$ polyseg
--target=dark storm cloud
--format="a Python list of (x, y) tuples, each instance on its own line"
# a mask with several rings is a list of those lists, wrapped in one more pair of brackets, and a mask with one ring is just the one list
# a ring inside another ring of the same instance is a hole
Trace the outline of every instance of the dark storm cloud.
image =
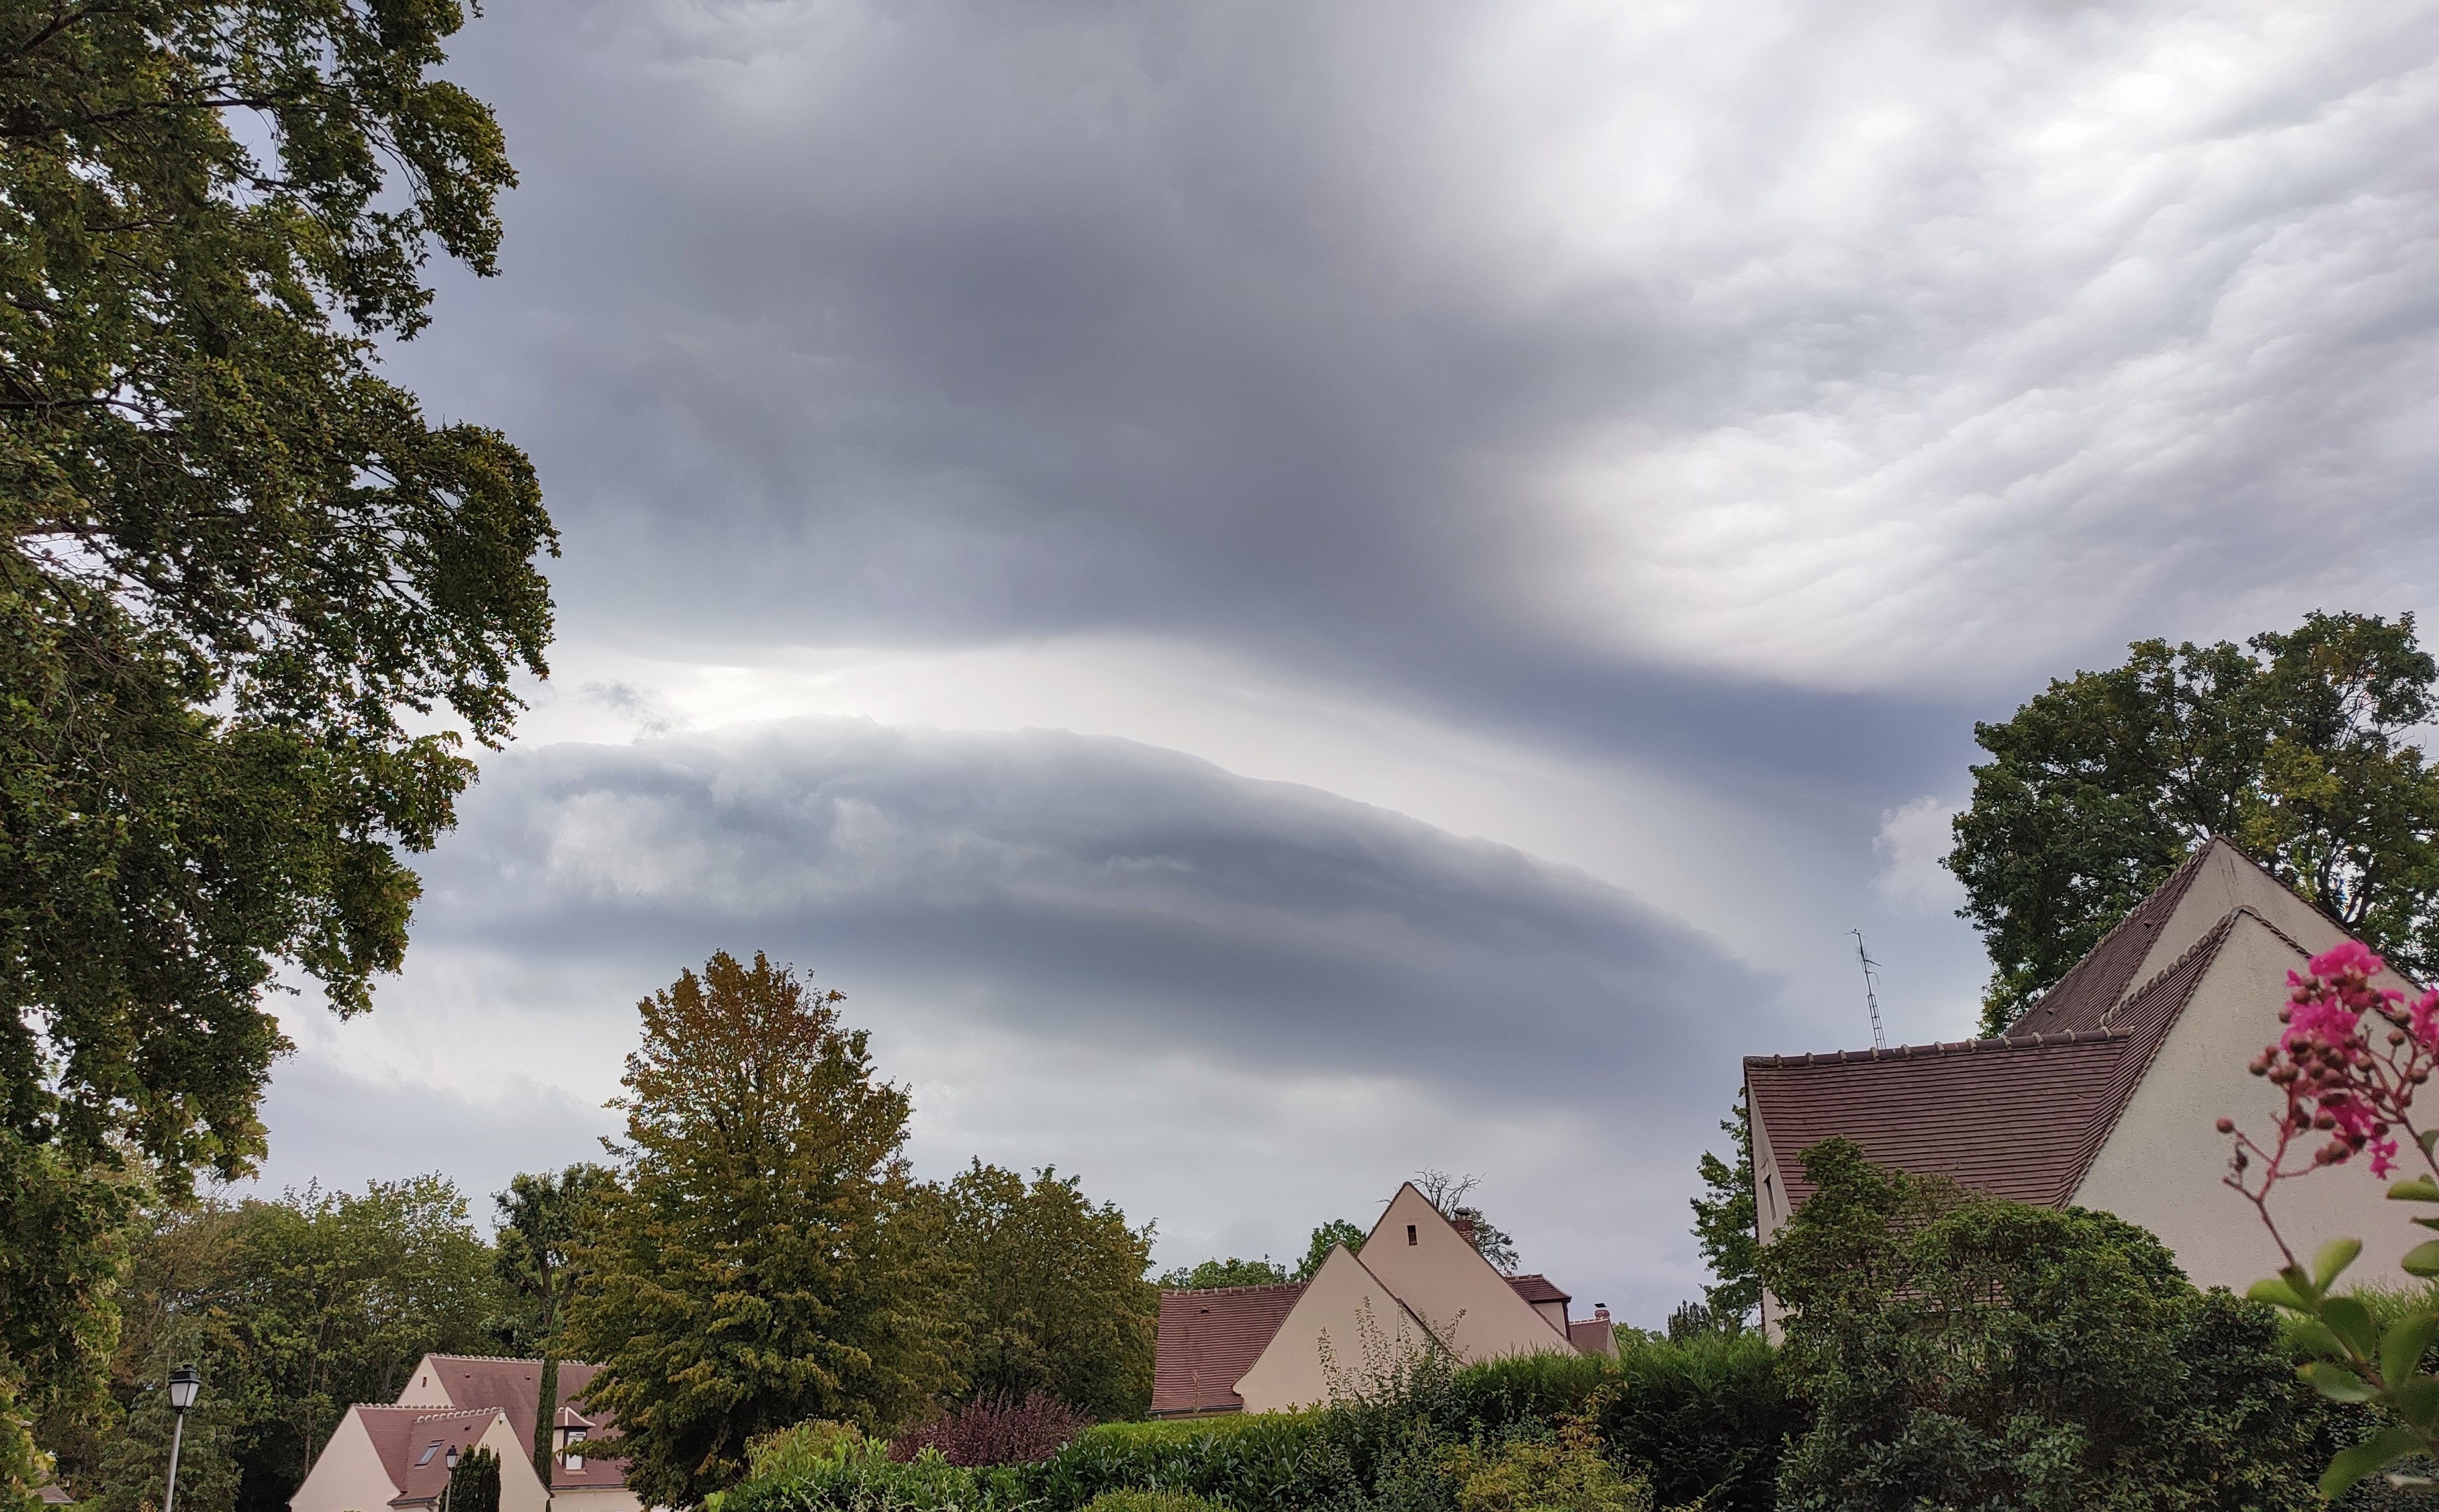
[(1666, 1085), (1690, 1075), (1707, 1107), (1735, 1077), (1735, 1057), (1773, 1022), (1775, 986), (1712, 942), (1612, 887), (1521, 854), (1304, 787), (1242, 779), (1191, 758), (1127, 742), (1044, 732), (984, 735), (893, 730), (862, 721), (808, 720), (709, 738), (668, 738), (621, 747), (561, 745), (497, 762), (469, 804), (464, 827), (429, 866), (418, 948), (511, 951), (529, 971), (558, 961), (636, 962), (636, 992), (718, 948), (792, 954), (837, 985), (882, 983), (899, 998), (930, 994), (1026, 1033), (1150, 1051), (1184, 1048), (1244, 1068), (1394, 1076), (1451, 1085), (1496, 1104), (1597, 1103), (1629, 1064)]
[[(1848, 751), (1837, 732), (1916, 718), (1906, 692), (1927, 668), (1946, 699), (1992, 697), (2139, 633), (2240, 631), (2332, 596), (2392, 609), (2419, 601), (2430, 568), (2439, 203), (2422, 140), (2438, 121), (2428, 9), (2379, 6), (2282, 28), (2278, 12), (1923, 7), (1637, 10), (1575, 7), (711, 4), (571, 0), (505, 9), (468, 33), (465, 74), (501, 107), (523, 169), (504, 280), (451, 294), (441, 330), (405, 363), (440, 402), (497, 419), (536, 451), (572, 543), (561, 580), (573, 633), (665, 645), (938, 643), (1120, 630), (1220, 643), (1490, 718), (1695, 761), (1756, 757), (1755, 717), (1789, 681), (1891, 695), (1834, 700), (1799, 736), (1836, 771), (1887, 765), (1919, 725)], [(1735, 668), (1725, 691), (1683, 666)]]

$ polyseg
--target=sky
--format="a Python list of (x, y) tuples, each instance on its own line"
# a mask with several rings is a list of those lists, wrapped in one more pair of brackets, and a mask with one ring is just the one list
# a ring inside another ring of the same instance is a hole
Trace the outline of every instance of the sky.
[(508, 1174), (597, 1155), (641, 997), (722, 948), (811, 969), (913, 1098), (917, 1170), (1049, 1165), (1157, 1230), (1157, 1261), (1300, 1254), (1317, 1222), (1370, 1218), (1415, 1170), (1464, 1172), (1530, 1269), (1647, 1325), (1703, 1285), (1686, 1208), (1749, 1055), (1869, 1044), (1860, 930), (1892, 1043), (1969, 1035), (1986, 964), (1937, 858), (1970, 787), (1973, 727), (2140, 637), (2240, 638), (2320, 609), (2423, 610), (2439, 573), (2439, 4), (1571, 3), (691, 0), (524, 0), (472, 23), (450, 72), (497, 108), (520, 173), (497, 278), (438, 267), (436, 325), (386, 360), (436, 417), (495, 425), (533, 454), (563, 538), (551, 675), (432, 855), (406, 970), (345, 1024), (298, 998), (267, 1106), (271, 1185), (450, 1173), (483, 1215)]

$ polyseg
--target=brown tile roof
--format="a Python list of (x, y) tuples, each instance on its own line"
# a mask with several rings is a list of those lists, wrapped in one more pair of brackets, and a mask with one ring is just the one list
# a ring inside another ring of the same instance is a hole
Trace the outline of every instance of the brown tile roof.
[(1526, 1303), (1566, 1302), (1571, 1300), (1571, 1294), (1564, 1292), (1539, 1272), (1506, 1276), (1509, 1287)]
[[(491, 1408), (506, 1413), (520, 1445), (532, 1445), (542, 1361), (510, 1358), (435, 1355), (428, 1358), (453, 1402), (463, 1408)], [(601, 1367), (586, 1361), (561, 1361), (558, 1373), (559, 1412), (554, 1415), (554, 1427), (573, 1426), (580, 1426), (596, 1437), (609, 1432), (613, 1421), (607, 1414), (584, 1412), (580, 1399)], [(622, 1486), (625, 1460), (607, 1456), (588, 1456), (581, 1470), (568, 1470), (563, 1455), (554, 1455), (552, 1478), (553, 1490)], [(554, 1450), (561, 1442), (554, 1433)]]
[(449, 1478), (448, 1450), (454, 1447), (461, 1454), (471, 1449), (500, 1414), (499, 1409), (485, 1407), (452, 1410), (413, 1407), (358, 1405), (351, 1410), (361, 1416), (385, 1473), (399, 1493), (389, 1504), (403, 1505), (436, 1500)]
[(2100, 1029), (2109, 1012), (2125, 995), (2158, 934), (2183, 898), (2212, 848), (2226, 842), (2214, 840), (2198, 848), (2005, 1032), (2011, 1038)]
[(1570, 1321), (1569, 1339), (1581, 1353), (1599, 1355), (1615, 1353), (1615, 1335), (1613, 1323), (1600, 1319)]
[(1945, 1176), (1979, 1192), (2040, 1205), (2062, 1206), (2079, 1185), (2163, 1039), (2240, 916), (2259, 917), (2241, 909), (2227, 916), (2174, 964), (2141, 987), (2110, 1016), (2107, 1027), (1880, 1050), (1789, 1057), (1749, 1057), (1745, 1063), (1752, 1102), (1767, 1131), (1790, 1210), (1812, 1195), (1797, 1159), (1803, 1150), (1834, 1135), (1851, 1138), (1877, 1163), (1921, 1174)]
[(1154, 1382), (1150, 1412), (1155, 1415), (1242, 1409), (1242, 1401), (1232, 1389), (1274, 1336), (1305, 1289), (1305, 1282), (1280, 1285), (1163, 1291), (1160, 1297)]

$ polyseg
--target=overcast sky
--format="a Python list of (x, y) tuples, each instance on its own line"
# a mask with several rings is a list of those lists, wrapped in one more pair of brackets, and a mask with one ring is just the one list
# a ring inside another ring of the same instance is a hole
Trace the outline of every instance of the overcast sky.
[(1969, 1033), (1985, 963), (1935, 859), (1968, 785), (1972, 725), (2139, 636), (2239, 637), (2319, 608), (2422, 609), (2439, 574), (2439, 5), (1799, 3), (870, 4), (820, 0), (518, 0), (469, 27), (454, 72), (499, 109), (519, 170), (501, 277), (444, 276), (436, 327), (391, 361), (436, 414), (497, 425), (534, 454), (565, 539), (553, 676), (434, 856), (407, 972), (347, 1025), (300, 1007), (268, 1106), (274, 1183), (450, 1171), (472, 1193), (595, 1151), (640, 996), (721, 947), (812, 968), (915, 1097), (917, 1166), (1054, 1165), (1158, 1228), (1164, 1264), (1228, 1253), (1292, 1257), (1323, 1218), (1362, 1220), (1418, 1166), (1468, 1171), (1532, 1269), (1647, 1325), (1701, 1285), (1684, 1204), (1748, 1054), (1869, 1043), (1854, 935), (1869, 937), (1893, 1041)]

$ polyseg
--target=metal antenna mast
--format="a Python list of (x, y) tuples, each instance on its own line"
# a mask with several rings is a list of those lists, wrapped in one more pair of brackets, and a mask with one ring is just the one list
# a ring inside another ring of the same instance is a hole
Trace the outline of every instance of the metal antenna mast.
[(1885, 1038), (1877, 1003), (1877, 981), (1875, 973), (1878, 964), (1868, 955), (1861, 932), (1858, 929), (1850, 931), (1858, 940), (1858, 953), (1866, 985), (1867, 1002), (1876, 1049), (1887, 1049)]

